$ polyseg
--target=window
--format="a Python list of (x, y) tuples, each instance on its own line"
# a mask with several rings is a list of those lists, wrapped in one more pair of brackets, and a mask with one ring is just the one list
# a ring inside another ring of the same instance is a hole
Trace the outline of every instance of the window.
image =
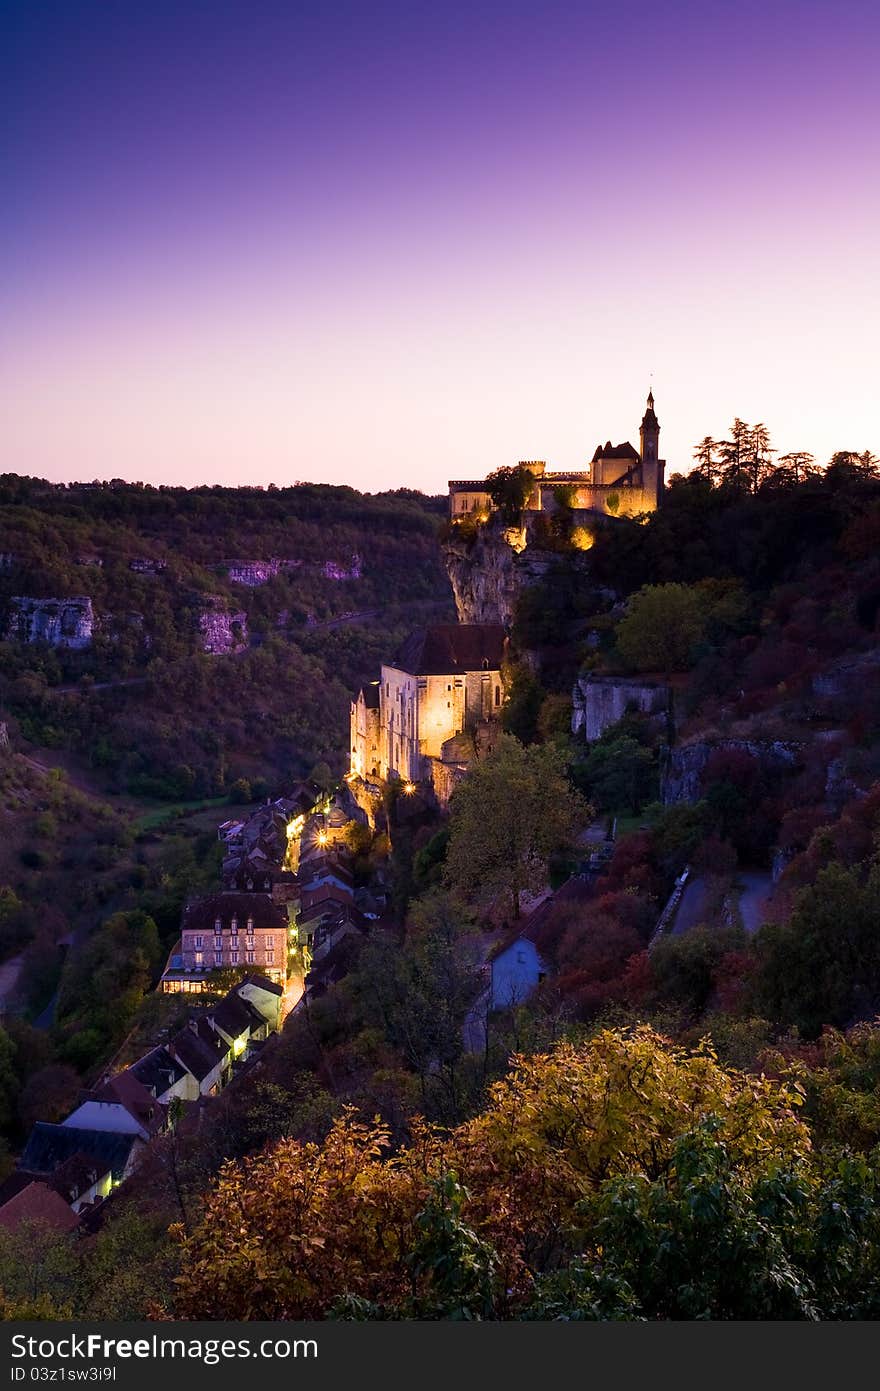
[(274, 948), (267, 948), (266, 953), (266, 960), (267, 964), (274, 964)]
[(214, 929), (217, 933), (221, 932), (222, 926), (221, 920), (218, 916), (215, 920)]
[(214, 962), (215, 966), (222, 966), (222, 951), (215, 951), (214, 958)]
[(500, 705), (501, 701), (501, 690), (500, 685), (496, 684), (495, 689), (495, 695), (494, 702), (496, 707)]
[(247, 922), (247, 932), (252, 935), (254, 928), (254, 921), (252, 917), (248, 917)]
[(195, 948), (203, 948), (203, 935), (195, 935), (193, 939), (193, 944)]
[(254, 964), (255, 958), (255, 954), (254, 950), (247, 950), (246, 955), (246, 960), (247, 964)]
[(215, 952), (222, 952), (222, 937), (216, 937), (214, 943)]
[(196, 951), (194, 955), (194, 961), (196, 966), (201, 966), (203, 963), (203, 951)]
[(255, 944), (255, 938), (251, 935), (246, 938), (246, 947), (251, 950)]
[(233, 950), (230, 955), (231, 965), (237, 965), (239, 961), (239, 953), (237, 950)]
[(236, 935), (238, 931), (238, 925), (237, 918), (233, 917), (231, 921), (231, 932)]

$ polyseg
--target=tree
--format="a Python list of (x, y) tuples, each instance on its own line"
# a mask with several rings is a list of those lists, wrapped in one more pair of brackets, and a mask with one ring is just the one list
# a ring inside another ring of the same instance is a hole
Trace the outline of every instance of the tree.
[(762, 484), (771, 477), (773, 469), (772, 454), (776, 452), (771, 446), (769, 429), (762, 423), (758, 423), (749, 430), (748, 441), (747, 465), (751, 493), (757, 494)]
[(693, 455), (697, 465), (694, 472), (703, 478), (713, 487), (718, 480), (719, 476), (719, 465), (715, 457), (716, 451), (719, 447), (714, 439), (710, 436), (706, 436), (694, 446)]
[(806, 451), (790, 451), (779, 456), (778, 464), (773, 480), (777, 484), (787, 484), (798, 485), (806, 479), (816, 474), (814, 455)]
[(616, 627), (617, 650), (627, 666), (638, 671), (662, 671), (667, 675), (691, 664), (694, 650), (706, 631), (707, 617), (705, 598), (696, 587), (677, 583), (645, 586), (630, 599), (627, 611)]
[(769, 1017), (796, 1026), (808, 1037), (816, 1037), (824, 1025), (845, 1026), (860, 1016), (876, 1014), (880, 1005), (880, 943), (876, 926), (880, 916), (880, 863), (874, 863), (867, 874), (859, 867), (847, 868), (834, 862), (820, 871), (814, 884), (801, 891), (788, 922), (763, 926), (756, 942), (759, 972), (757, 983), (758, 997)]
[(516, 466), (503, 466), (491, 473), (486, 479), (485, 486), (494, 506), (500, 513), (504, 521), (512, 525), (519, 522), (523, 511), (535, 487), (535, 478), (529, 469), (520, 464)]
[(592, 812), (568, 782), (563, 754), (551, 744), (525, 747), (510, 735), (502, 735), (495, 750), (477, 764), (454, 793), (450, 805), (450, 838), (445, 871), (445, 882), (460, 896), (486, 907), (498, 894), (509, 898), (513, 918), (520, 917), (522, 893), (539, 891), (545, 885), (550, 854), (570, 844), (575, 831), (588, 820)]
[(736, 417), (731, 427), (729, 440), (718, 442), (720, 474), (724, 484), (731, 487), (747, 489), (750, 485), (749, 456), (750, 428), (746, 422)]
[[(711, 1119), (713, 1142), (722, 1147), (733, 1182), (747, 1187), (771, 1183), (776, 1170), (807, 1162), (810, 1135), (792, 1110), (800, 1095), (785, 1084), (722, 1069), (710, 1049), (680, 1050), (647, 1027), (626, 1032), (605, 1030), (580, 1046), (562, 1043), (548, 1053), (514, 1058), (509, 1076), (492, 1086), (484, 1112), (446, 1133), (413, 1122), (410, 1142), (392, 1151), (386, 1127), (359, 1123), (350, 1112), (336, 1121), (322, 1145), (284, 1140), (241, 1165), (225, 1164), (195, 1229), (175, 1232), (183, 1250), (175, 1313), (182, 1318), (299, 1319), (334, 1317), (510, 1317), (530, 1304), (536, 1273), (567, 1265), (585, 1252), (598, 1256), (606, 1185), (632, 1181), (664, 1185), (675, 1195), (682, 1136)], [(708, 1189), (700, 1206), (718, 1252), (725, 1211), (714, 1211)], [(695, 1234), (682, 1217), (667, 1239), (693, 1254)], [(687, 1292), (666, 1291), (667, 1300), (687, 1300)], [(735, 1262), (736, 1247), (717, 1259)]]
[(651, 751), (632, 737), (624, 735), (611, 741), (597, 741), (582, 764), (582, 776), (588, 792), (603, 810), (625, 812), (636, 816), (656, 790), (655, 762)]

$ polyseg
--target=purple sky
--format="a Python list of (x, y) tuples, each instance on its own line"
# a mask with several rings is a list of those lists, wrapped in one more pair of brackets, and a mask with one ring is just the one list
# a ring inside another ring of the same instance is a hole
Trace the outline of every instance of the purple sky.
[(695, 439), (723, 432), (734, 414), (767, 422), (780, 449), (880, 448), (877, 408), (880, 188), (880, 12), (874, 0), (564, 4), (303, 4), (293, 0), (0, 0), (0, 178), (0, 413), (4, 445), (1, 469), (62, 479), (118, 476), (160, 482), (346, 481), (371, 490), (404, 484), (438, 491), (452, 478), (537, 456), (562, 469), (579, 466), (605, 438), (635, 440), (651, 373), (669, 469), (688, 467)]

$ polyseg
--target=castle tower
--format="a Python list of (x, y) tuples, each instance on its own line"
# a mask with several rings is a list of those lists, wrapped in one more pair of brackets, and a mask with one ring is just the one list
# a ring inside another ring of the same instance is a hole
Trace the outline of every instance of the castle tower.
[(654, 410), (653, 392), (649, 390), (646, 410), (640, 428), (640, 452), (642, 463), (642, 484), (644, 491), (654, 499), (654, 506), (659, 505), (660, 497), (662, 493), (665, 462), (659, 458), (659, 438), (660, 426)]

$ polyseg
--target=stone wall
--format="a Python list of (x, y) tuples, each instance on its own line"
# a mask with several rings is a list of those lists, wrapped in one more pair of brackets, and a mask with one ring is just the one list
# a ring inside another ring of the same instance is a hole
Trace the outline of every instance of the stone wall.
[(618, 722), (630, 709), (665, 720), (670, 710), (671, 692), (667, 685), (654, 682), (644, 682), (616, 677), (605, 677), (588, 674), (577, 679), (573, 692), (572, 732), (583, 736), (588, 743), (598, 740), (606, 730)]

